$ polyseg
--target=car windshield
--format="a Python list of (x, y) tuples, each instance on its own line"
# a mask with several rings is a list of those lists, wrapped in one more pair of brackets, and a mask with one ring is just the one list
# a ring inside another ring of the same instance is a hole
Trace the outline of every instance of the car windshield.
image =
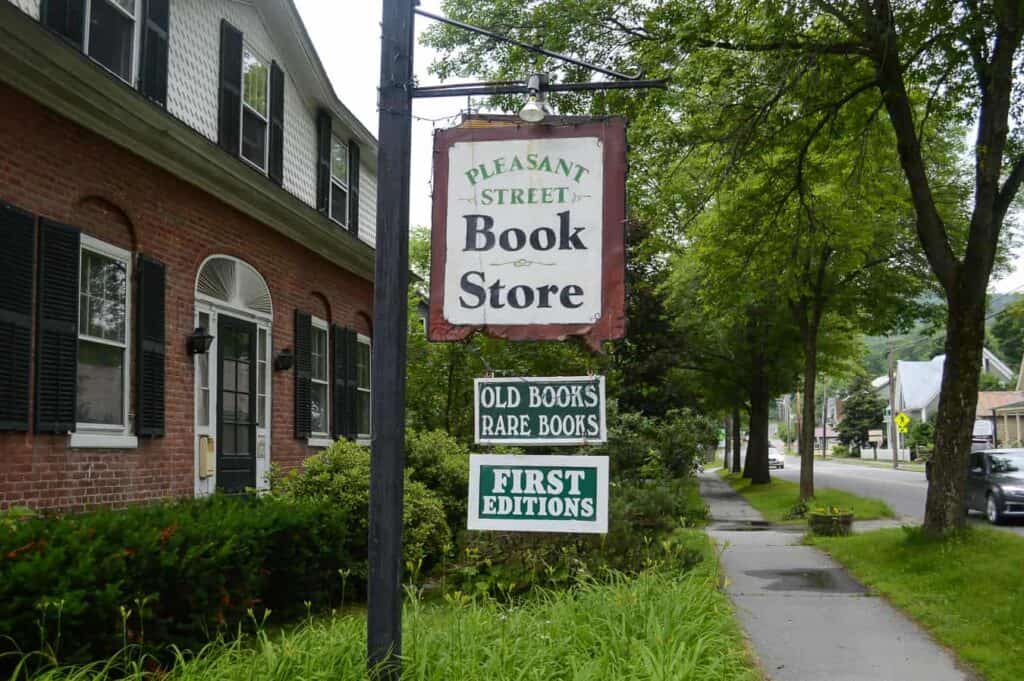
[(991, 472), (994, 474), (1000, 474), (1019, 473), (1024, 471), (1024, 453), (1002, 453), (996, 454), (994, 453), (989, 455), (991, 464)]

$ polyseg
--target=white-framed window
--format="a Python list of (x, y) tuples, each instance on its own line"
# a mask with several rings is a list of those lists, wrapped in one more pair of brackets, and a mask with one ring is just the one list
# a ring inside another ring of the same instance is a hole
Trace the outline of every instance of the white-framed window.
[(331, 167), (330, 208), (329, 215), (334, 221), (344, 226), (348, 225), (349, 185), (349, 165), (350, 159), (348, 146), (337, 137), (332, 135), (331, 146)]
[[(209, 427), (211, 423), (211, 392), (210, 369), (210, 354), (207, 352), (195, 354), (196, 362), (196, 425), (201, 428)], [(211, 330), (211, 315), (207, 312), (199, 312), (197, 316), (197, 326), (205, 329), (206, 333), (213, 335), (215, 332)]]
[(131, 434), (130, 403), (131, 291), (132, 261), (131, 252), (82, 234), (80, 256), (78, 355), (76, 409), (76, 432), (72, 434), (71, 446), (137, 446), (137, 439)]
[(94, 60), (129, 84), (134, 83), (136, 72), (136, 58), (139, 35), (141, 0), (86, 0), (85, 8), (84, 51)]
[(322, 439), (330, 437), (330, 371), (328, 333), (328, 326), (326, 321), (313, 317), (312, 322), (311, 351), (311, 439)]
[(241, 156), (261, 170), (266, 171), (267, 163), (269, 124), (270, 71), (269, 62), (257, 54), (249, 45), (244, 45), (242, 56), (242, 83)]
[(258, 330), (257, 357), (257, 407), (256, 422), (258, 427), (265, 427), (268, 419), (267, 408), (267, 399), (269, 376), (269, 367), (268, 334), (267, 329), (261, 326)]
[(371, 343), (370, 338), (359, 334), (357, 338), (356, 367), (357, 381), (356, 404), (356, 422), (357, 438), (362, 439), (367, 439), (371, 437), (372, 430), (371, 415)]

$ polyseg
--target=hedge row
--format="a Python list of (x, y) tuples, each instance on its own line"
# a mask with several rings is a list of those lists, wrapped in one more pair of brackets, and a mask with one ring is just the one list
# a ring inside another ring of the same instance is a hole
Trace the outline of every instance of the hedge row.
[(342, 601), (342, 573), (357, 573), (365, 558), (366, 536), (356, 536), (345, 512), (332, 503), (291, 503), (271, 498), (215, 496), (211, 498), (112, 511), (101, 511), (59, 518), (2, 516), (0, 527), (0, 652), (52, 650), (61, 661), (86, 661), (106, 657), (128, 644), (157, 645), (171, 643), (196, 650), (218, 632), (232, 633), (250, 620), (249, 609), (259, 618), (267, 608), (287, 618), (305, 612), (305, 601), (324, 607)]

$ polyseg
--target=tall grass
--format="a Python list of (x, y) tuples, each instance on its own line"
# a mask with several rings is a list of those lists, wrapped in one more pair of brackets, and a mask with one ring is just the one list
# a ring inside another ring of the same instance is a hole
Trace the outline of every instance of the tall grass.
[[(713, 559), (694, 570), (684, 574), (664, 571), (645, 573), (635, 578), (619, 577), (566, 591), (541, 593), (520, 604), (501, 604), (492, 600), (473, 600), (458, 593), (448, 595), (443, 603), (425, 604), (411, 597), (404, 613), (404, 680), (493, 680), (720, 681), (752, 681), (760, 678), (751, 665), (727, 600), (717, 587), (718, 575)], [(303, 681), (365, 678), (365, 616), (354, 614), (312, 619), (288, 633), (268, 634), (265, 630), (252, 637), (227, 644), (211, 644), (194, 655), (179, 654), (173, 668), (157, 677), (167, 681)], [(102, 681), (121, 676), (136, 681), (155, 678), (145, 660), (133, 660), (127, 665), (117, 660), (78, 668), (50, 668), (34, 676), (35, 681)]]

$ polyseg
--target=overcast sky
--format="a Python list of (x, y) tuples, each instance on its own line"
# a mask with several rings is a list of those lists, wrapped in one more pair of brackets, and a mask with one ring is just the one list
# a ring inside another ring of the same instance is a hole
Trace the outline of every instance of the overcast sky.
[[(377, 91), (379, 79), (381, 0), (296, 0), (300, 13), (336, 91), (343, 102), (375, 136), (378, 128)], [(430, 190), (432, 135), (434, 127), (448, 127), (454, 120), (442, 120), (435, 123), (413, 119), (410, 219), (413, 226), (430, 224)], [(438, 119), (456, 115), (467, 106), (464, 99), (422, 99), (414, 101), (414, 116), (425, 119)], [(992, 284), (992, 288), (1000, 292), (1024, 288), (1024, 259), (1019, 252), (1014, 255), (1019, 263), (1008, 277)], [(427, 75), (427, 68), (436, 56), (432, 50), (417, 44), (415, 54), (416, 71), (420, 85), (437, 82)], [(440, 14), (441, 0), (421, 0), (420, 7)], [(432, 22), (417, 16), (417, 35)]]

